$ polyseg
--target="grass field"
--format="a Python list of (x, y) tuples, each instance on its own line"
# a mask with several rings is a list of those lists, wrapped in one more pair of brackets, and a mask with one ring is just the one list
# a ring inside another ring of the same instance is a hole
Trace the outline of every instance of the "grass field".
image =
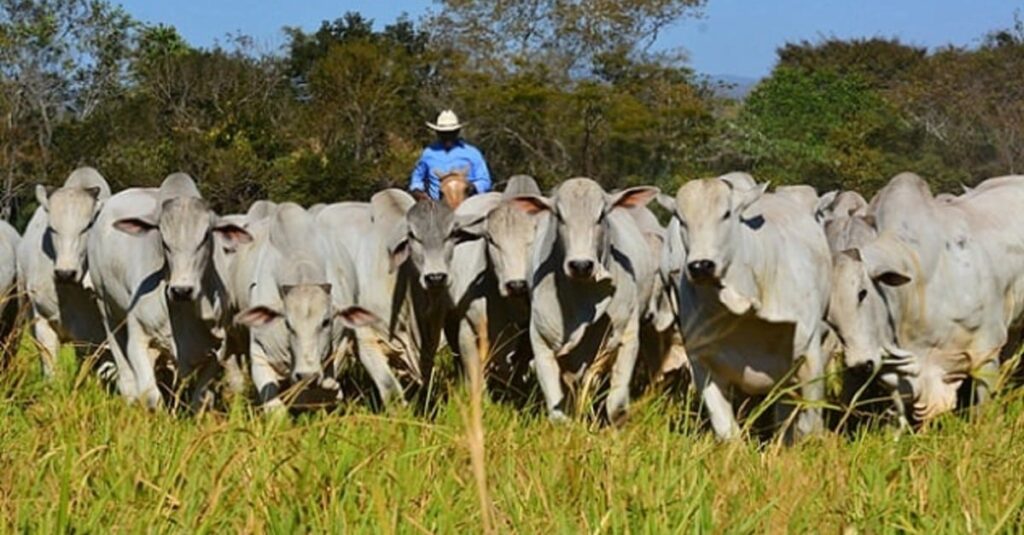
[[(402, 409), (376, 414), (358, 405), (334, 415), (320, 412), (293, 418), (267, 419), (239, 399), (227, 411), (198, 417), (148, 412), (106, 393), (92, 377), (76, 377), (72, 355), (62, 355), (63, 376), (52, 384), (42, 382), (32, 353), (24, 348), (0, 376), (0, 528), (4, 532), (375, 532), (481, 532), (482, 508), (471, 467), (466, 425), (470, 403), (466, 389), (457, 386), (432, 420)], [(489, 512), (496, 532), (547, 533), (614, 532), (842, 532), (991, 533), (1024, 531), (1024, 397), (1019, 390), (1006, 393), (973, 416), (948, 416), (915, 434), (898, 437), (892, 428), (864, 429), (851, 438), (829, 433), (789, 448), (751, 441), (718, 445), (677, 402), (660, 397), (639, 400), (626, 427), (615, 430), (581, 422), (556, 427), (538, 415), (487, 402), (483, 409)]]

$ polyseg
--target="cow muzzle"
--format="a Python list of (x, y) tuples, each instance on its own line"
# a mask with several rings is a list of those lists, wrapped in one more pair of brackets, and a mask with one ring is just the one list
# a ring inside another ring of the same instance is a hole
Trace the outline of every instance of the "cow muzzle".
[(693, 260), (687, 264), (687, 273), (690, 280), (696, 284), (713, 284), (717, 279), (717, 265), (714, 261), (706, 259)]
[(448, 274), (436, 272), (426, 274), (423, 278), (425, 287), (429, 289), (441, 289), (446, 287), (448, 282)]
[(173, 285), (168, 287), (167, 293), (169, 298), (173, 301), (182, 302), (190, 301), (195, 299), (195, 287), (190, 285)]
[(504, 286), (508, 296), (520, 297), (525, 296), (528, 292), (528, 286), (526, 281), (522, 279), (508, 280)]
[(565, 269), (567, 275), (571, 278), (579, 280), (589, 280), (594, 278), (595, 270), (595, 261), (588, 259), (571, 259), (566, 262)]
[(54, 269), (54, 278), (56, 282), (63, 283), (72, 283), (77, 282), (79, 273), (77, 269)]
[(318, 372), (304, 372), (296, 371), (291, 374), (291, 379), (293, 383), (302, 383), (312, 385), (319, 383), (322, 375)]

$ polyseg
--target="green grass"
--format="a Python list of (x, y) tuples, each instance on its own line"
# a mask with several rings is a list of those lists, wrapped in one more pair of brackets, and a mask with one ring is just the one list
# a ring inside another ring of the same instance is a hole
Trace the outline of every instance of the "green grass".
[[(295, 418), (267, 419), (239, 400), (226, 412), (195, 417), (147, 412), (106, 393), (93, 378), (76, 377), (71, 355), (62, 355), (62, 378), (51, 384), (41, 381), (35, 359), (24, 348), (0, 376), (0, 532), (303, 532), (475, 532), (481, 530), (481, 508), (472, 473), (465, 425), (469, 395), (458, 386), (430, 421), (402, 408), (377, 415), (358, 405), (338, 414), (316, 413)], [(948, 416), (913, 435), (898, 437), (890, 427), (866, 430), (850, 438), (827, 433), (791, 448), (747, 442), (719, 445), (686, 414), (678, 401), (650, 397), (636, 402), (630, 423), (618, 431), (582, 422), (557, 427), (538, 416), (489, 402), (484, 408), (487, 474), (493, 521), (498, 532), (806, 532), (837, 533), (851, 526), (861, 532), (1003, 532), (1024, 530), (1024, 397), (1016, 391), (1007, 393), (971, 417)]]

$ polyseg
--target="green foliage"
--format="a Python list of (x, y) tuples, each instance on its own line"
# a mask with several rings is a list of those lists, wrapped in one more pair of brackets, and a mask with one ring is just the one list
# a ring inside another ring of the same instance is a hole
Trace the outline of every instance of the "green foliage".
[(660, 30), (700, 13), (703, 0), (548, 0), (514, 3), (491, 0), (444, 0), (440, 12), (416, 23), (404, 17), (380, 28), (358, 13), (347, 13), (311, 32), (286, 27), (288, 42), (280, 54), (257, 51), (245, 36), (213, 49), (193, 49), (173, 27), (140, 25), (119, 8), (103, 0), (0, 0), (0, 215), (23, 222), (34, 207), (30, 184), (59, 182), (78, 164), (96, 165), (117, 188), (158, 183), (168, 172), (190, 171), (219, 211), (242, 211), (252, 200), (267, 197), (307, 204), (366, 198), (383, 186), (403, 187), (419, 152), (433, 137), (423, 124), (442, 109), (454, 108), (468, 125), (462, 134), (482, 150), (497, 181), (516, 173), (531, 173), (548, 187), (570, 176), (590, 175), (609, 188), (650, 182), (670, 191), (691, 177), (741, 170), (778, 183), (810, 183), (819, 189), (854, 188), (869, 196), (890, 177), (904, 169), (919, 172), (939, 191), (953, 191), (991, 176), (1019, 172), (1024, 165), (1024, 86), (1006, 81), (1024, 78), (1024, 24), (992, 32), (976, 49), (948, 48), (933, 53), (889, 39), (803, 41), (782, 46), (777, 67), (743, 103), (718, 99), (694, 77), (678, 50), (652, 54), (648, 47)]
[(927, 52), (925, 48), (906, 45), (895, 39), (876, 38), (843, 40), (835, 38), (830, 38), (820, 42), (801, 41), (800, 43), (787, 43), (778, 50), (778, 67), (794, 69), (810, 73), (822, 71), (831, 71), (842, 77), (854, 76), (872, 88), (884, 88), (906, 78), (909, 72), (925, 60)]
[(769, 78), (760, 83), (747, 100), (739, 118), (741, 127), (756, 133), (757, 142), (752, 152), (751, 168), (757, 176), (783, 183), (808, 183), (820, 189), (844, 188), (870, 191), (879, 187), (890, 177), (900, 171), (888, 157), (887, 149), (909, 130), (899, 122), (898, 111), (864, 80), (855, 74), (842, 75), (832, 70), (811, 71), (782, 66), (777, 68)]

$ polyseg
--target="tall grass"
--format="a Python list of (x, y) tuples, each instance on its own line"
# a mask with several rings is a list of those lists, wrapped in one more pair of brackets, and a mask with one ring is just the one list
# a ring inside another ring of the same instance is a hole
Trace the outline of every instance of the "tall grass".
[(1019, 391), (1008, 392), (970, 417), (949, 415), (915, 434), (898, 435), (889, 427), (859, 430), (853, 437), (825, 434), (790, 448), (751, 441), (719, 445), (676, 400), (656, 396), (638, 400), (625, 427), (615, 429), (584, 422), (556, 426), (540, 415), (484, 400), (481, 414), (486, 472), (484, 506), (471, 460), (473, 432), (467, 432), (469, 393), (458, 383), (430, 420), (401, 408), (376, 415), (358, 404), (337, 413), (317, 412), (293, 418), (268, 418), (240, 399), (223, 412), (192, 417), (128, 407), (90, 378), (78, 382), (70, 353), (61, 354), (61, 378), (51, 384), (41, 381), (37, 360), (26, 346), (0, 377), (0, 532), (289, 532), (304, 531), (404, 533), (482, 531), (485, 510), (496, 532), (838, 532), (852, 527), (861, 532), (1003, 532), (1024, 530), (1024, 398)]

